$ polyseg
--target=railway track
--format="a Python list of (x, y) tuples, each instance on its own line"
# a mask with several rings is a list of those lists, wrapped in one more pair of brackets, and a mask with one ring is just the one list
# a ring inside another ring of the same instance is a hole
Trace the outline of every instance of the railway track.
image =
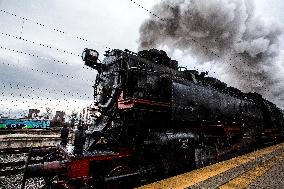
[[(27, 156), (29, 155), (30, 149), (31, 148), (25, 147), (23, 148), (18, 148), (0, 149), (0, 189), (4, 188), (11, 189), (21, 188), (21, 182), (22, 184), (24, 170)], [(29, 162), (33, 164), (38, 164), (42, 162), (42, 158), (39, 158), (44, 156), (45, 155), (39, 152), (41, 152), (47, 149), (54, 148), (56, 148), (53, 146), (45, 146), (41, 147), (36, 147), (32, 148), (34, 152), (31, 152), (32, 156)], [(36, 189), (42, 187), (44, 182), (43, 178), (30, 178), (32, 179), (27, 179), (26, 188)]]
[(15, 134), (55, 134), (60, 132), (60, 129), (0, 129), (0, 135)]
[(24, 169), (25, 168), (12, 168), (14, 169), (0, 170), (0, 176), (5, 176), (14, 175), (18, 174), (23, 173)]
[[(12, 148), (0, 149), (0, 155), (7, 154), (17, 154), (24, 153), (28, 153), (28, 152), (30, 148), (31, 147), (24, 147), (22, 148)], [(54, 147), (52, 146), (45, 146), (43, 147), (33, 147), (33, 149), (38, 149), (45, 148)]]
[[(26, 147), (24, 148), (19, 148), (15, 149), (13, 148), (5, 149), (1, 149), (0, 152), (0, 156), (4, 156), (5, 157), (5, 161), (4, 162), (0, 162), (0, 177), (5, 176), (14, 175), (18, 174), (23, 173), (25, 164), (25, 160), (23, 160), (23, 158), (15, 158), (12, 156), (17, 155), (23, 156), (25, 157), (27, 152), (29, 152), (30, 148)], [(29, 163), (36, 164), (41, 163), (42, 160), (35, 157), (29, 161), (31, 162)], [(39, 150), (45, 148), (51, 148), (51, 146), (47, 147), (40, 147), (32, 148), (35, 150)]]
[[(0, 176), (4, 176), (18, 174), (23, 173), (24, 169), (25, 161), (23, 160), (18, 161), (8, 162), (0, 163), (1, 170), (0, 168)], [(40, 160), (32, 160), (29, 162), (36, 164), (40, 163), (42, 161)]]
[[(248, 180), (249, 177), (251, 183), (258, 177), (282, 159), (284, 163), (284, 143), (280, 144), (269, 147), (240, 156), (197, 170), (160, 181), (147, 185), (140, 187), (141, 189), (168, 188), (184, 188), (180, 186), (183, 184), (185, 189), (189, 187), (193, 188), (224, 188), (231, 183), (240, 178), (244, 177)], [(8, 180), (10, 175), (19, 175), (24, 172), (24, 168), (25, 160), (16, 160), (9, 162), (0, 162), (0, 177), (3, 177)], [(30, 163), (34, 164), (41, 163), (41, 160), (37, 159), (31, 159)], [(247, 178), (246, 174), (250, 174), (251, 171), (255, 177), (251, 175)], [(19, 149), (14, 151), (15, 152), (24, 151)], [(257, 174), (255, 174), (255, 169), (257, 169)]]
[(28, 147), (24, 148), (14, 148), (0, 149), (0, 155), (7, 154), (13, 154), (26, 153), (30, 150), (29, 149)]

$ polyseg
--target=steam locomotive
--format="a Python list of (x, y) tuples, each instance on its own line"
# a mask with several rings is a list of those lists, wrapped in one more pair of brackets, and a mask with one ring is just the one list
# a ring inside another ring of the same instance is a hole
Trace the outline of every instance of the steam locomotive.
[[(282, 141), (284, 134), (284, 116), (280, 109), (257, 93), (245, 93), (203, 73), (178, 67), (177, 61), (170, 59), (164, 51), (155, 49), (141, 51), (137, 53), (126, 50), (114, 50), (106, 52), (103, 62), (99, 62), (97, 50), (85, 49), (83, 55), (84, 64), (98, 71), (94, 88), (95, 107), (90, 110), (96, 118), (93, 126), (86, 131), (86, 141), (83, 153), (76, 156), (73, 145), (61, 146), (43, 151), (31, 150), (27, 159), (24, 176), (23, 185), (28, 177), (44, 176), (46, 183), (45, 188), (129, 188), (204, 166), (269, 145)], [(29, 165), (30, 157), (45, 153), (43, 163), (35, 165)]]

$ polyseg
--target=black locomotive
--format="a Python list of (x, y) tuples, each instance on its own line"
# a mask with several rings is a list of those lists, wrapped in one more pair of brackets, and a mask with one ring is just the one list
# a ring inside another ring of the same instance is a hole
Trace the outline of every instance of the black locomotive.
[[(178, 67), (177, 61), (171, 60), (164, 51), (153, 49), (134, 53), (127, 50), (114, 50), (106, 52), (104, 61), (99, 63), (97, 50), (85, 49), (83, 56), (86, 65), (98, 71), (94, 87), (95, 107), (91, 109), (96, 119), (94, 125), (86, 131), (87, 137), (83, 154), (75, 155), (73, 146), (59, 146), (46, 156), (43, 164), (26, 166), (24, 178), (43, 175), (46, 180), (46, 188), (92, 188), (128, 188), (217, 162), (259, 148), (282, 141), (284, 134), (284, 116), (280, 109), (257, 93), (244, 93), (235, 88), (229, 87), (224, 83), (203, 73)], [(31, 151), (29, 156), (39, 153)]]

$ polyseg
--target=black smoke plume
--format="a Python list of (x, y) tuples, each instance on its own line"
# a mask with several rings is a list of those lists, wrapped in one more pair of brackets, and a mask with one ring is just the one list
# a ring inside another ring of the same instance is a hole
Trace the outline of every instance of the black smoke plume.
[(234, 86), (246, 92), (257, 92), (277, 103), (282, 97), (282, 108), (284, 105), (284, 84), (283, 79), (284, 75), (279, 77), (280, 73), (274, 74), (280, 70), (276, 68), (275, 63), (276, 58), (279, 54), (279, 38), (282, 33), (282, 29), (277, 22), (270, 20), (265, 20), (255, 15), (255, 10), (253, 1), (247, 0), (164, 0), (152, 7), (152, 11), (162, 19), (152, 16), (140, 26), (139, 49), (160, 48), (165, 46), (171, 50), (180, 50), (184, 53), (197, 58), (201, 62), (210, 62), (222, 67), (222, 79), (230, 85)]

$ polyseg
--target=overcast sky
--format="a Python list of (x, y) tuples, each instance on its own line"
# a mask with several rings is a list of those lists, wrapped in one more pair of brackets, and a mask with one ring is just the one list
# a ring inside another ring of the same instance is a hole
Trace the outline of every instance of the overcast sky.
[[(107, 48), (129, 49), (133, 51), (137, 51), (139, 34), (139, 28), (142, 22), (149, 17), (149, 13), (129, 0), (86, 0), (82, 1), (74, 0), (27, 0), (23, 1), (15, 0), (0, 0), (0, 9), (13, 13), (18, 16), (12, 16), (4, 12), (0, 12), (0, 46), (40, 56), (39, 58), (2, 49), (0, 49), (0, 85), (4, 94), (0, 94), (0, 113), (6, 113), (11, 108), (10, 112), (17, 110), (22, 111), (29, 108), (38, 108), (42, 110), (46, 107), (50, 107), (54, 110), (66, 110), (70, 112), (73, 109), (78, 109), (86, 106), (92, 103), (93, 93), (92, 86), (94, 83), (96, 71), (89, 70), (82, 68), (83, 62), (79, 56), (85, 47), (96, 49), (100, 52), (100, 59), (103, 59), (103, 52)], [(256, 14), (262, 17), (275, 19), (284, 24), (284, 2), (280, 0), (256, 0)], [(195, 67), (204, 71), (210, 69), (217, 72), (211, 76), (218, 77), (218, 69), (207, 64), (199, 65), (194, 62), (195, 60), (188, 56), (186, 57), (178, 53), (171, 54), (175, 59), (179, 60), (181, 65), (185, 65), (189, 67)], [(160, 2), (160, 0), (137, 0), (138, 3), (149, 9), (156, 3)], [(282, 35), (280, 47), (284, 50), (284, 40)], [(283, 63), (283, 50), (278, 61)], [(17, 39), (15, 37), (21, 37), (29, 42)], [(88, 43), (75, 37), (87, 39)], [(20, 17), (29, 18), (23, 22)], [(39, 44), (52, 46), (52, 48), (48, 48)], [(66, 32), (63, 33), (55, 31), (56, 29)], [(28, 87), (38, 88), (34, 91)], [(41, 27), (37, 22), (46, 25)], [(14, 37), (10, 37), (6, 35), (13, 35)], [(63, 64), (56, 61), (63, 61)]]

